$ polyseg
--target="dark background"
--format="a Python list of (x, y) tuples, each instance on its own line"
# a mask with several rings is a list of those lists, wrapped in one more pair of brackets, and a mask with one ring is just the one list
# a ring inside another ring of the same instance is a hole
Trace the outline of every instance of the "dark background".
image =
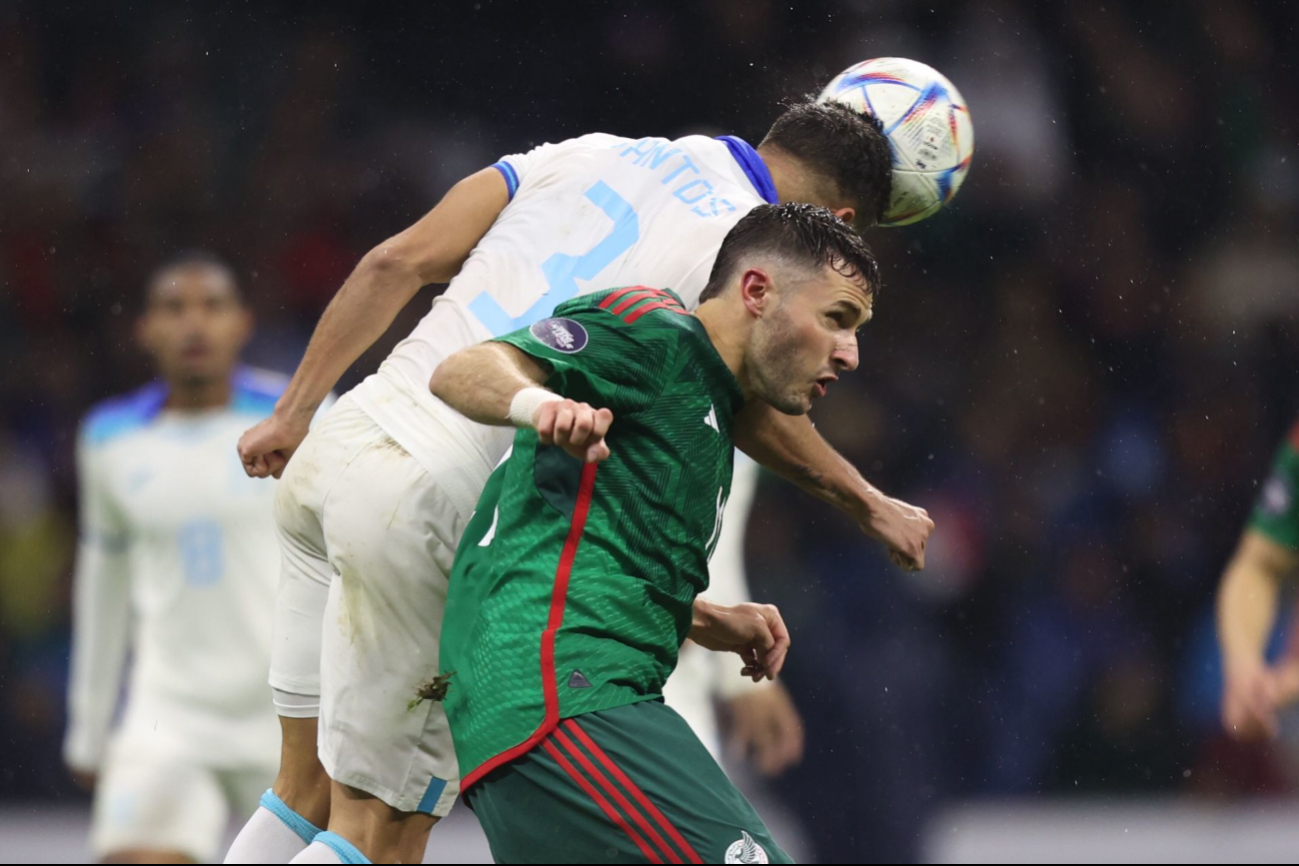
[[(911, 56), (944, 71), (968, 99), (977, 136), (973, 171), (953, 207), (918, 226), (870, 232), (887, 283), (862, 344), (862, 369), (816, 413), (821, 430), (887, 491), (928, 507), (939, 525), (923, 575), (901, 575), (838, 514), (771, 481), (762, 492), (749, 541), (754, 595), (781, 604), (796, 636), (787, 682), (808, 722), (808, 759), (773, 788), (804, 819), (821, 860), (914, 859), (923, 823), (943, 804), (978, 796), (1171, 794), (1213, 799), (1294, 792), (1299, 775), (1294, 747), (1231, 747), (1216, 728), (1217, 662), (1211, 631), (1212, 592), (1273, 451), (1295, 413), (1299, 342), (1299, 103), (1295, 44), (1299, 4), (1248, 2), (786, 2), (714, 0), (691, 3), (309, 3), (3, 3), (0, 14), (0, 799), (76, 798), (60, 764), (76, 490), (71, 445), (86, 407), (151, 376), (131, 337), (143, 280), (160, 258), (189, 247), (212, 247), (235, 262), (260, 320), (251, 361), (291, 371), (319, 312), (362, 253), (430, 208), (452, 182), (510, 152), (596, 130), (633, 136), (725, 131), (759, 141), (784, 98), (816, 89), (843, 67), (872, 56)], [(368, 372), (428, 306), (422, 296), (344, 385)]]

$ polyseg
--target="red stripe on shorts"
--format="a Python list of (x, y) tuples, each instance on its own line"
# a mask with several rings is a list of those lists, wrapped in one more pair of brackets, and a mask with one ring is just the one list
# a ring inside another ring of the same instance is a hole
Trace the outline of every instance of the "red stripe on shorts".
[(680, 864), (684, 862), (663, 839), (644, 817), (590, 760), (559, 728), (553, 732), (552, 740), (559, 743), (564, 750), (579, 763), (589, 776), (597, 781), (604, 790), (626, 814), (630, 816), (642, 832), (652, 841), (671, 863)]
[(542, 747), (570, 776), (586, 794), (590, 797), (612, 822), (623, 830), (651, 863), (662, 863), (663, 861), (600, 794), (573, 766), (550, 740), (542, 742)]
[(686, 856), (691, 863), (700, 864), (704, 862), (677, 829), (632, 781), (604, 752), (578, 724), (574, 718), (563, 721), (563, 727), (577, 738), (615, 778), (629, 791), (645, 812), (653, 818)]

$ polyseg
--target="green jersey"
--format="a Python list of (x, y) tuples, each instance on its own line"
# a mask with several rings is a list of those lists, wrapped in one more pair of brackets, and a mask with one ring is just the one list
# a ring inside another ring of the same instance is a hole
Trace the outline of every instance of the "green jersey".
[(465, 789), (492, 769), (529, 751), (565, 718), (658, 698), (691, 626), (693, 598), (708, 586), (707, 560), (718, 537), (732, 474), (731, 419), (744, 400), (737, 381), (715, 350), (703, 326), (671, 292), (635, 287), (588, 295), (558, 306), (553, 317), (499, 339), (524, 351), (551, 371), (545, 385), (563, 396), (614, 412), (607, 440), (612, 455), (602, 464), (585, 464), (556, 447), (541, 445), (535, 430), (519, 430), (510, 454), (492, 475), (462, 538), (451, 577), (441, 644), (441, 668), (452, 675), (445, 703)]
[(1259, 495), (1249, 522), (1249, 528), (1261, 533), (1277, 543), (1289, 548), (1299, 550), (1299, 447), (1299, 424), (1292, 429), (1288, 439), (1279, 449), (1274, 459), (1272, 470)]

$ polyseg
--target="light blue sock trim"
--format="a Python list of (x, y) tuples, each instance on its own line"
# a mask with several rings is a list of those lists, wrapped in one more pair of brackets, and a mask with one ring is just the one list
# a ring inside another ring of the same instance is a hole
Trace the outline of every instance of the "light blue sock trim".
[(269, 788), (261, 797), (260, 805), (272, 813), (283, 823), (294, 832), (308, 845), (320, 834), (321, 830), (291, 809)]
[(318, 834), (313, 841), (324, 844), (332, 850), (344, 864), (367, 864), (371, 863), (357, 848), (345, 839), (337, 834), (329, 831), (325, 831)]

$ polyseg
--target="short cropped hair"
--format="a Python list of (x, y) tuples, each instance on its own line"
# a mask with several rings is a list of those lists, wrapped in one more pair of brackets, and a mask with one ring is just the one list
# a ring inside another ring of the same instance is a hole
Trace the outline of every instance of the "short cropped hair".
[(837, 190), (855, 204), (865, 225), (873, 224), (883, 217), (891, 198), (893, 169), (892, 150), (881, 123), (876, 117), (838, 102), (821, 103), (810, 97), (788, 104), (759, 146), (774, 147), (792, 156), (836, 186)]
[(846, 277), (861, 282), (868, 294), (876, 295), (881, 286), (878, 264), (873, 253), (857, 232), (828, 209), (804, 203), (787, 203), (779, 205), (760, 205), (744, 216), (729, 232), (721, 245), (707, 284), (699, 299), (701, 303), (720, 295), (738, 271), (756, 256), (771, 256), (816, 272), (827, 266)]
[(243, 302), (242, 290), (235, 269), (224, 257), (212, 251), (203, 249), (188, 249), (175, 254), (163, 260), (150, 274), (145, 284), (145, 304), (151, 303), (154, 284), (163, 274), (176, 270), (205, 268), (218, 271), (227, 277), (234, 288), (236, 296)]

